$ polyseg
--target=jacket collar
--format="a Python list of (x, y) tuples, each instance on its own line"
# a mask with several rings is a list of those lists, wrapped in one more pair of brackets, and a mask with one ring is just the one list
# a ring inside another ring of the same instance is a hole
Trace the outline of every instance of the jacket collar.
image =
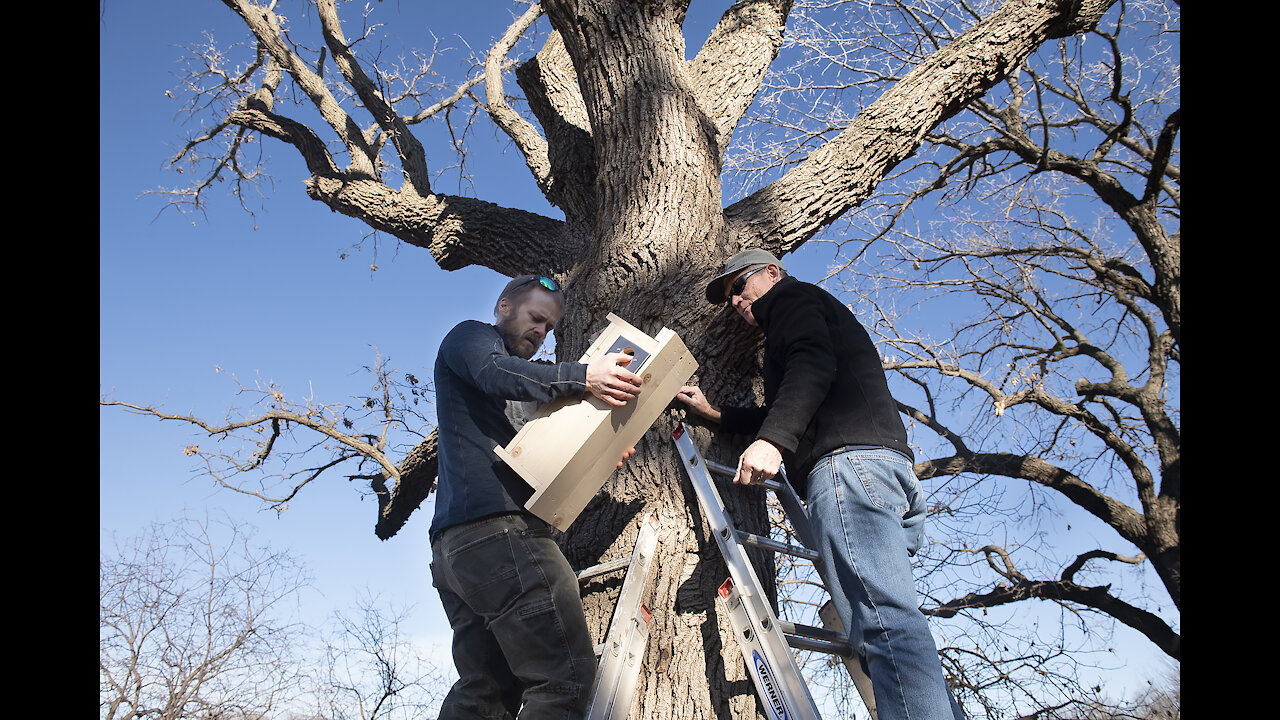
[(799, 281), (789, 275), (782, 278), (765, 293), (752, 303), (752, 312), (761, 330), (767, 334), (768, 319), (774, 302), (779, 295), (780, 287), (785, 291), (786, 287)]

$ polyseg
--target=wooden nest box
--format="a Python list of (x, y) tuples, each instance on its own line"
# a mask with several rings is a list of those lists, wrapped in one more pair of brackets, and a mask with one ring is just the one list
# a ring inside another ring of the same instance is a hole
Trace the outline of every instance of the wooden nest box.
[(585, 363), (604, 354), (627, 352), (635, 357), (627, 368), (642, 378), (641, 392), (623, 407), (613, 407), (589, 392), (581, 399), (562, 398), (543, 404), (506, 447), (495, 447), (495, 453), (536, 490), (524, 507), (560, 530), (567, 528), (615, 470), (624, 451), (637, 443), (696, 370), (697, 363), (678, 335), (664, 327), (654, 339), (610, 312), (609, 323), (579, 361)]

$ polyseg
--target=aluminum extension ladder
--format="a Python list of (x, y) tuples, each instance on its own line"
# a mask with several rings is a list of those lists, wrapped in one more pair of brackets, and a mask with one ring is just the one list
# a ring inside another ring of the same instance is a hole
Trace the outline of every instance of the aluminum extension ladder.
[(735, 529), (710, 475), (710, 471), (733, 478), (736, 469), (704, 460), (693, 443), (684, 423), (679, 423), (672, 436), (706, 517), (731, 573), (718, 592), (728, 611), (738, 644), (767, 716), (776, 720), (822, 720), (796, 662), (791, 648), (825, 653), (840, 656), (873, 720), (877, 715), (869, 677), (852, 648), (829, 600), (820, 612), (824, 629), (778, 620), (744, 551), (746, 545), (812, 560), (825, 589), (830, 587), (818, 561), (817, 544), (800, 500), (788, 481), (768, 480), (763, 486), (775, 493), (801, 546), (792, 545)]
[(642, 524), (632, 555), (585, 569), (577, 573), (579, 582), (626, 567), (627, 571), (604, 641), (595, 647), (599, 661), (586, 720), (625, 720), (630, 710), (647, 642), (652, 614), (641, 598), (653, 564), (657, 542), (658, 521), (655, 514), (650, 514)]

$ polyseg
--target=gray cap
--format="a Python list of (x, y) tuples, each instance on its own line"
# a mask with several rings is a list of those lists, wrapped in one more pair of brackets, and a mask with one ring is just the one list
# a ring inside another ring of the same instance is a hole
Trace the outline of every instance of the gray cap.
[(708, 301), (714, 304), (724, 303), (727, 299), (724, 293), (723, 282), (725, 278), (736, 274), (745, 268), (757, 265), (774, 264), (785, 271), (785, 266), (774, 255), (763, 249), (748, 249), (740, 252), (731, 257), (725, 264), (722, 272), (708, 283), (705, 294)]

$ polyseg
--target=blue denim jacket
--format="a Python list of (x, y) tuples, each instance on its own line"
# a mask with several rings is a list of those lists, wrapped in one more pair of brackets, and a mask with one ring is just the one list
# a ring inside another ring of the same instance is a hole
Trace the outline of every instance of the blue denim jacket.
[(534, 490), (494, 453), (494, 447), (507, 445), (517, 432), (505, 412), (508, 400), (545, 402), (562, 396), (581, 396), (586, 390), (586, 364), (575, 362), (549, 364), (527, 360), (511, 355), (499, 330), (493, 325), (470, 319), (455, 326), (442, 341), (434, 368), (438, 429), (438, 478), (431, 538), (444, 528), (499, 513), (520, 512)]

